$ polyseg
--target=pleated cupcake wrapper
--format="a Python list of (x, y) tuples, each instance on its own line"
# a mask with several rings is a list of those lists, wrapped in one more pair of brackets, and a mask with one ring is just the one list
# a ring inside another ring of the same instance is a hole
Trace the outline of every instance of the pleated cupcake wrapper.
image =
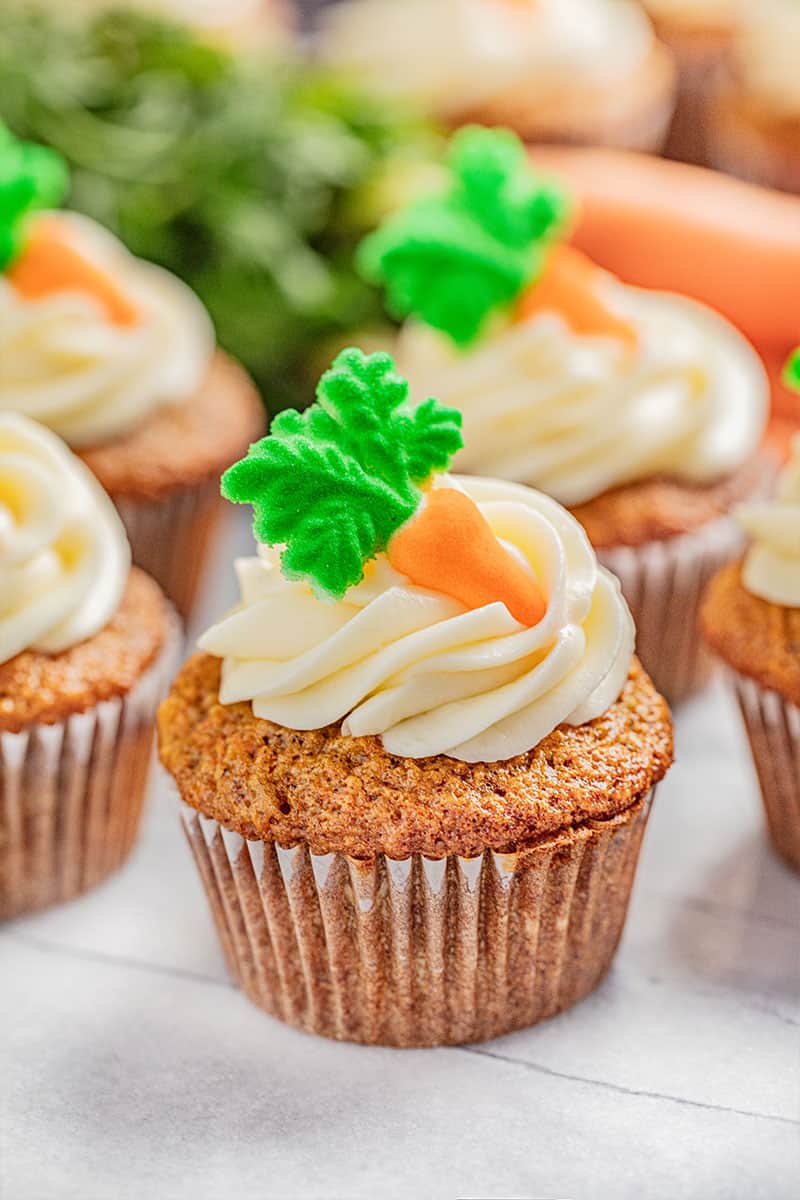
[(340, 854), (315, 855), (304, 844), (289, 850), (272, 843), (248, 841), (184, 805), (182, 822), (208, 897), (231, 976), (257, 1006), (299, 1029), (338, 1039), (399, 1046), (421, 1046), (484, 1040), (533, 1023), (571, 1006), (597, 985), (609, 967), (621, 933), (653, 792), (648, 793), (616, 819), (593, 822), (510, 855), (487, 852), (476, 858), (353, 859)]
[(710, 165), (749, 182), (794, 193), (800, 193), (800, 153), (787, 153), (785, 142), (780, 137), (772, 138), (766, 132), (726, 111), (723, 96), (718, 111), (714, 111), (710, 153)]
[(732, 519), (722, 518), (687, 534), (651, 542), (638, 547), (619, 546), (598, 551), (598, 560), (618, 577), (637, 627), (637, 653), (658, 689), (674, 704), (706, 685), (714, 669), (714, 659), (699, 637), (698, 628), (699, 607), (705, 586), (718, 569), (737, 556), (744, 543), (743, 533)]
[(134, 562), (150, 574), (161, 586), (185, 621), (189, 617), (195, 600), (211, 537), (222, 509), (218, 477), (190, 487), (176, 489), (159, 499), (139, 499), (127, 496), (114, 497), (116, 506), (125, 525), (131, 545)]
[(769, 832), (776, 851), (792, 866), (800, 872), (800, 710), (775, 692), (762, 687), (759, 683), (729, 668), (728, 674), (736, 694), (747, 732), (763, 798)]
[(121, 865), (132, 848), (137, 833), (149, 774), (155, 711), (176, 668), (181, 640), (179, 621), (172, 617), (169, 635), (160, 656), (126, 695), (98, 703), (91, 709), (54, 724), (37, 724), (20, 733), (0, 732), (0, 919), (15, 916), (73, 898), (100, 882)]
[(722, 46), (687, 46), (681, 43), (673, 47), (678, 62), (679, 80), (677, 103), (665, 151), (668, 157), (706, 166), (710, 161), (716, 99), (727, 53)]

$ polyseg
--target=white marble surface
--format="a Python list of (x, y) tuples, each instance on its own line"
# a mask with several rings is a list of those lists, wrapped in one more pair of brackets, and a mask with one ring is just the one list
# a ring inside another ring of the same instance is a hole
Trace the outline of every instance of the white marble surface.
[[(785, 1200), (800, 1195), (800, 881), (771, 856), (764, 841), (760, 807), (732, 703), (717, 689), (678, 715), (678, 762), (658, 797), (644, 848), (626, 932), (613, 971), (596, 993), (576, 1009), (539, 1027), (479, 1047), (406, 1052), (334, 1044), (293, 1032), (255, 1010), (229, 983), (168, 788), (161, 777), (155, 782), (141, 844), (127, 867), (101, 890), (72, 904), (0, 929), (0, 1197), (4, 1200), (256, 1200), (502, 1198), (561, 1200)], [(200, 621), (228, 601), (232, 581), (225, 559), (249, 540), (243, 522), (233, 525)]]

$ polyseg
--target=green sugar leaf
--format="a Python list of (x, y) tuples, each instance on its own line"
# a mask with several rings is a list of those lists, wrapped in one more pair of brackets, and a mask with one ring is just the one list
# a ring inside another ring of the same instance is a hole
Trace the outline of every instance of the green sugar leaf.
[(17, 140), (0, 121), (0, 271), (5, 270), (18, 255), (23, 247), (25, 219), (34, 211), (56, 207), (62, 202), (68, 189), (68, 174), (65, 162), (57, 153), (44, 147)]
[(303, 413), (287, 410), (273, 421), (270, 435), (251, 447), (246, 458), (233, 465), (222, 478), (222, 493), (229, 500), (254, 506), (254, 535), (265, 544), (284, 547), (280, 563), (286, 578), (308, 581), (318, 595), (339, 599), (363, 578), (364, 564), (385, 549), (394, 532), (415, 513), (421, 498), (420, 486), (434, 470), (444, 470), (461, 444), (461, 415), (430, 399), (414, 411), (408, 402), (408, 386), (387, 354), (364, 355), (359, 349), (344, 350), (318, 384), (317, 403)]
[(417, 200), (388, 220), (361, 244), (359, 266), (366, 278), (385, 285), (389, 310), (398, 318), (413, 315), (448, 334), (458, 346), (467, 346), (478, 336), (489, 314), (511, 304), (541, 271), (545, 247), (563, 225), (569, 207), (565, 192), (543, 183), (529, 167), (526, 151), (517, 137), (508, 131), (472, 127), (462, 130), (452, 141), (449, 159), (451, 178), (447, 190), (441, 195)]
[(782, 380), (786, 387), (794, 391), (800, 392), (800, 347), (793, 351), (785, 363), (782, 374)]

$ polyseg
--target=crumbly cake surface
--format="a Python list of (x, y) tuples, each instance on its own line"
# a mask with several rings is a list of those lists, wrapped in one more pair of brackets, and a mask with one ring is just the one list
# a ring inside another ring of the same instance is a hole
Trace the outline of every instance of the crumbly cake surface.
[(169, 606), (157, 584), (139, 568), (133, 568), (118, 609), (108, 624), (95, 636), (60, 654), (48, 655), (29, 649), (0, 665), (0, 732), (20, 732), (35, 723), (55, 723), (73, 714), (85, 711), (99, 702), (128, 692), (155, 659), (165, 643), (173, 620)]
[(234, 461), (246, 452), (248, 445), (263, 433), (266, 421), (261, 401), (248, 375), (239, 365), (222, 353), (217, 353), (199, 392), (185, 402), (157, 409), (141, 426), (126, 436), (109, 443), (81, 451), (80, 455), (112, 497), (156, 498), (173, 490), (190, 486), (219, 475)]
[(800, 608), (790, 608), (771, 603), (749, 592), (742, 582), (742, 563), (726, 565), (711, 581), (701, 609), (701, 627), (706, 640), (726, 663), (742, 674), (754, 679), (767, 689), (776, 691), (788, 701), (800, 707)]
[(694, 485), (667, 478), (651, 478), (616, 488), (570, 510), (583, 526), (595, 549), (605, 549), (620, 545), (634, 546), (687, 533), (723, 516), (737, 503), (749, 497), (760, 488), (775, 468), (768, 454), (761, 452), (736, 472), (710, 485)]
[(306, 842), (314, 853), (338, 852), (365, 859), (384, 852), (388, 857), (476, 855), (490, 848), (507, 853), (537, 839), (624, 812), (664, 775), (672, 760), (673, 746), (670, 712), (638, 662), (634, 663), (621, 697), (602, 717), (580, 728), (561, 726), (527, 754), (495, 764), (467, 764), (442, 756), (419, 761), (388, 755), (377, 737), (343, 737), (338, 725), (307, 732), (293, 731), (254, 717), (249, 703), (221, 706), (218, 697), (220, 660), (197, 654), (185, 664), (159, 714), (160, 754), (186, 803), (246, 837), (290, 845)]

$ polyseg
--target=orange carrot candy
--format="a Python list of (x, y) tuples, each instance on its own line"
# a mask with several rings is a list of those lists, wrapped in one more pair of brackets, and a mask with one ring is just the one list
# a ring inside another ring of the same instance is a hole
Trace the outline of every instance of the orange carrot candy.
[(122, 325), (135, 324), (138, 313), (107, 273), (89, 259), (74, 242), (65, 223), (55, 215), (36, 216), (40, 210), (55, 207), (64, 199), (68, 185), (67, 166), (57, 153), (45, 147), (19, 141), (0, 122), (0, 268), (13, 288), (26, 298), (35, 299), (62, 292), (75, 292), (92, 297), (101, 305), (112, 322)]
[(367, 356), (353, 348), (343, 351), (319, 383), (316, 403), (302, 414), (289, 409), (272, 422), (271, 435), (252, 445), (247, 456), (229, 469), (222, 478), (222, 494), (232, 501), (254, 506), (253, 534), (264, 544), (283, 547), (280, 566), (286, 578), (307, 581), (319, 596), (338, 599), (364, 578), (364, 564), (384, 551), (392, 565), (415, 585), (450, 595), (470, 609), (500, 601), (521, 624), (535, 626), (546, 613), (546, 601), (535, 578), (496, 536), (473, 500), (455, 488), (442, 487), (423, 491), (434, 473), (445, 471), (462, 443), (460, 414), (431, 399), (413, 409), (408, 402), (408, 384), (396, 371), (392, 358), (383, 352)]

